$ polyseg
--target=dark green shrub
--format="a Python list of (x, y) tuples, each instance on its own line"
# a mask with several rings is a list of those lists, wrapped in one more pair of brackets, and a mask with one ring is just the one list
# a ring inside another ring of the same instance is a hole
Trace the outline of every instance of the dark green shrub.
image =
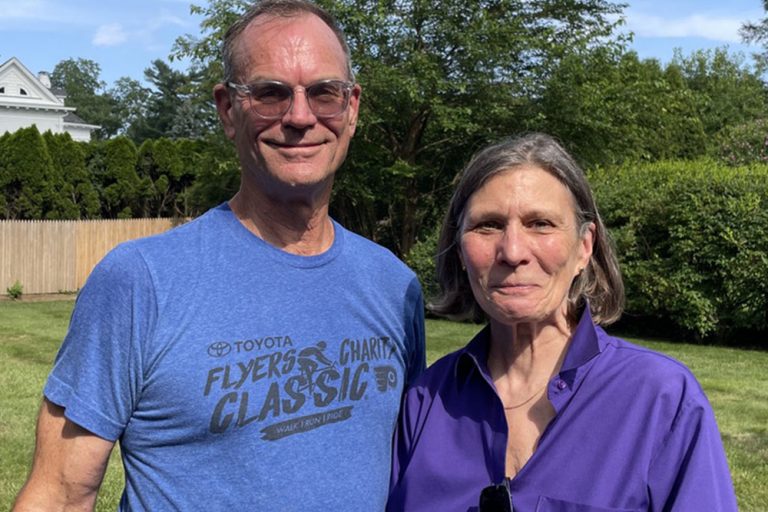
[(439, 287), (436, 277), (436, 258), (437, 242), (439, 234), (439, 225), (433, 230), (417, 241), (405, 257), (405, 262), (418, 276), (422, 287), (424, 296), (427, 303), (432, 299), (436, 297), (439, 292)]
[(32, 126), (18, 130), (5, 140), (0, 162), (0, 167), (4, 170), (0, 179), (0, 193), (4, 198), (2, 204), (5, 217), (11, 219), (40, 219), (50, 212), (51, 199), (57, 192), (51, 178), (54, 173), (53, 164), (44, 140), (36, 126)]
[(748, 168), (731, 168), (708, 161), (670, 162), (608, 170), (604, 169), (593, 171), (590, 176), (604, 220), (615, 239), (627, 289), (627, 316), (654, 320), (677, 327), (681, 331), (700, 339), (733, 340), (736, 333), (768, 330), (768, 165)]
[(716, 156), (719, 160), (728, 165), (733, 166), (749, 165), (755, 163), (768, 163), (768, 119), (757, 119), (746, 123), (737, 125), (729, 125), (719, 132), (716, 138), (717, 151)]

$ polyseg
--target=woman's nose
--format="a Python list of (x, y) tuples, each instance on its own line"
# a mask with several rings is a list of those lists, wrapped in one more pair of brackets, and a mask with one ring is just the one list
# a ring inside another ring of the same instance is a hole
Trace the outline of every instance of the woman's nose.
[(529, 244), (529, 240), (524, 230), (517, 226), (507, 226), (502, 236), (499, 240), (497, 251), (497, 259), (500, 261), (512, 266), (517, 266), (528, 261), (530, 252)]

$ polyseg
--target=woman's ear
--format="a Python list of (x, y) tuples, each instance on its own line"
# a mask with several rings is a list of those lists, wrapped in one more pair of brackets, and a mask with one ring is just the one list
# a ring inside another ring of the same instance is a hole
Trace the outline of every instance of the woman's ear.
[(594, 242), (596, 233), (596, 226), (594, 222), (590, 222), (586, 229), (585, 229), (580, 241), (579, 246), (580, 255), (579, 258), (579, 264), (577, 265), (576, 274), (577, 275), (589, 264), (593, 251)]

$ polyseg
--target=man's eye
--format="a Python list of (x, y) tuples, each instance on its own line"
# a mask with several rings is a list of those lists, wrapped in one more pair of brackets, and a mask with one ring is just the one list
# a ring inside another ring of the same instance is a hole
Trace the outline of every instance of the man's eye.
[(254, 100), (265, 103), (275, 103), (284, 101), (290, 97), (290, 91), (286, 88), (275, 86), (260, 86), (251, 88), (251, 95)]
[(314, 100), (322, 102), (334, 102), (343, 97), (342, 89), (338, 85), (330, 84), (319, 84), (310, 88), (308, 93)]

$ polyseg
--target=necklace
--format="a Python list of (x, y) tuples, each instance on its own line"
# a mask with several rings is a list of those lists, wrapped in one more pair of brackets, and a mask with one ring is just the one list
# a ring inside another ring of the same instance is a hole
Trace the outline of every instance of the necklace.
[(519, 408), (529, 403), (543, 391), (547, 388), (548, 382), (545, 382), (544, 386), (543, 386), (532, 394), (529, 398), (517, 404), (509, 406), (503, 406), (503, 410), (511, 410)]

